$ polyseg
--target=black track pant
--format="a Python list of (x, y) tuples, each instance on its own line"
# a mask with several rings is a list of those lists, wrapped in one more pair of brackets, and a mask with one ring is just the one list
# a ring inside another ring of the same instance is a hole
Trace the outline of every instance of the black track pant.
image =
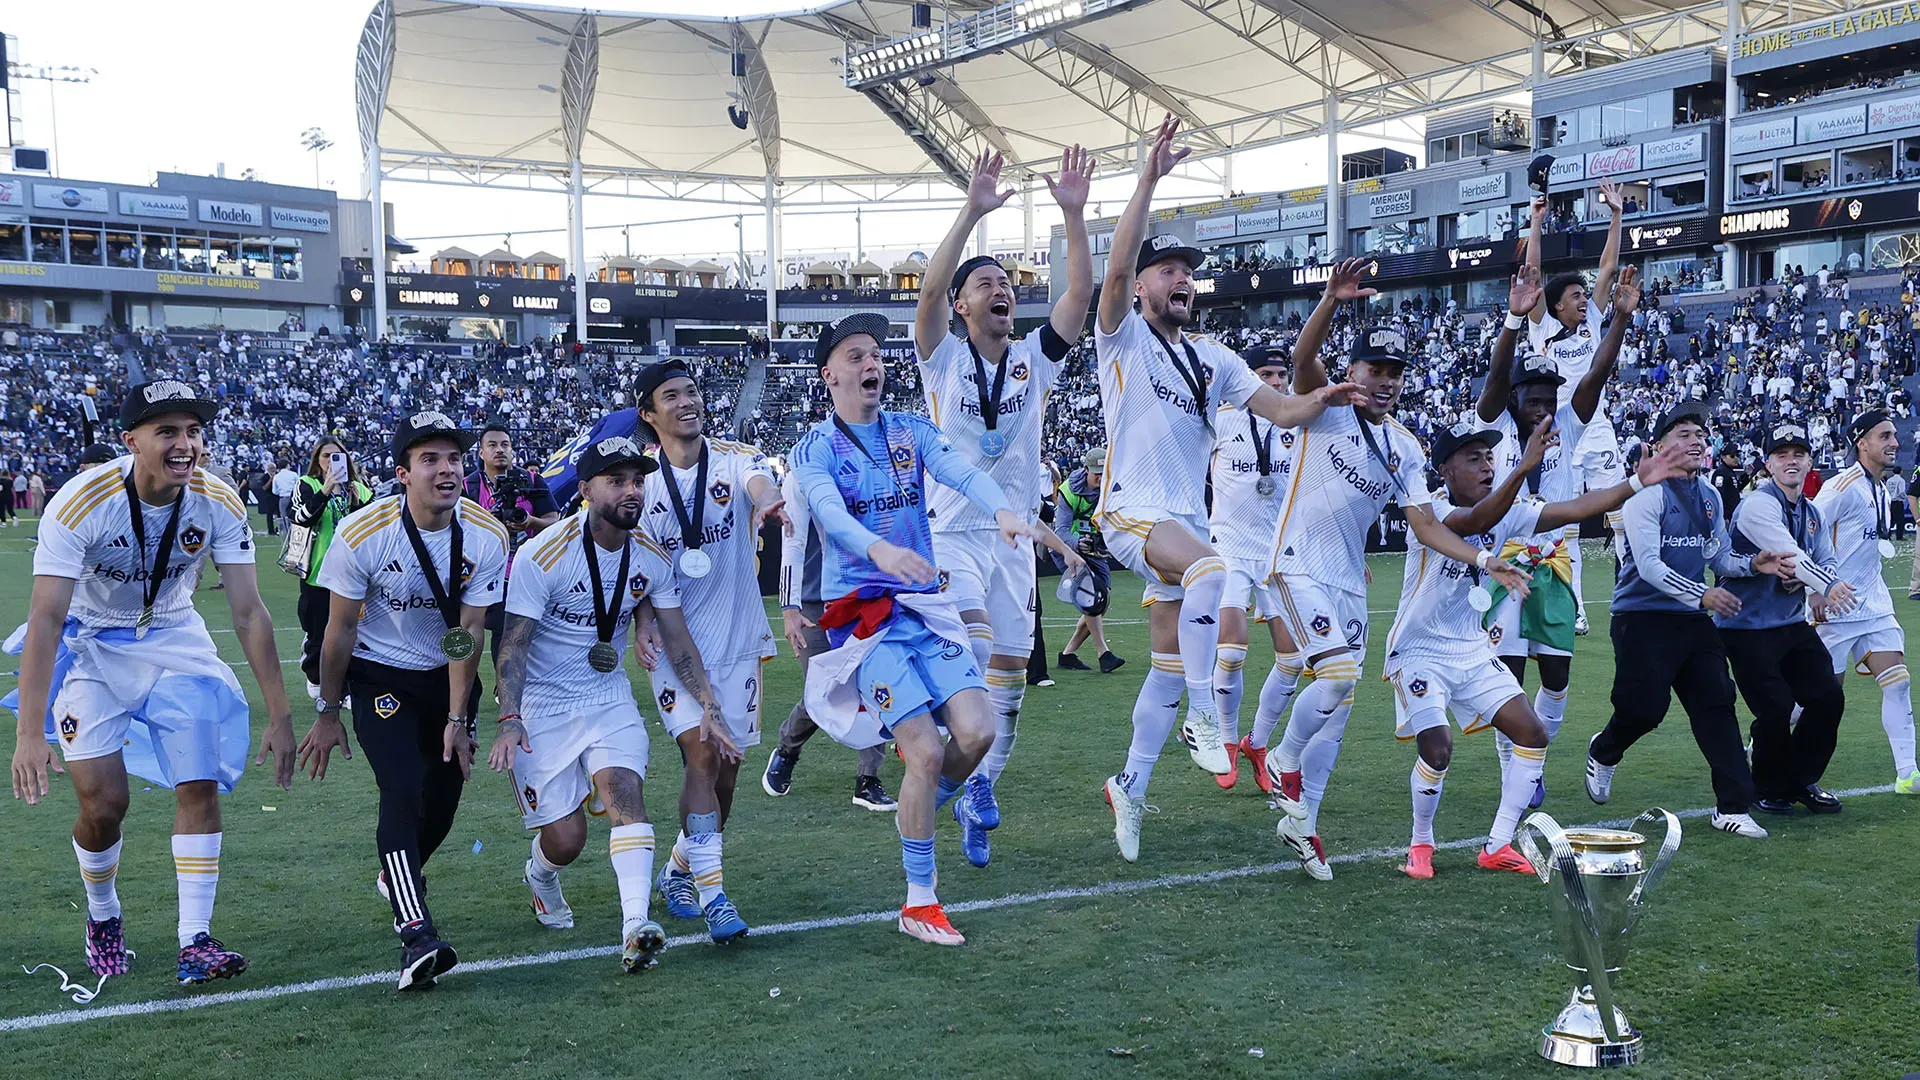
[[(374, 776), (380, 794), (376, 843), (397, 923), (432, 922), (424, 900), (423, 866), (450, 832), (464, 784), (458, 761), (443, 762), (443, 743), (449, 710), (448, 675), (445, 667), (421, 671), (395, 668), (356, 658), (349, 667), (348, 688), (352, 701), (355, 734)], [(481, 691), (477, 677), (464, 710), (471, 717)]]
[(1696, 743), (1709, 764), (1718, 810), (1726, 814), (1747, 813), (1754, 798), (1754, 785), (1735, 713), (1735, 689), (1727, 668), (1727, 655), (1719, 633), (1707, 613), (1643, 612), (1613, 613), (1610, 630), (1617, 668), (1611, 693), (1613, 716), (1590, 746), (1591, 756), (1602, 765), (1617, 765), (1629, 747), (1662, 723), (1675, 693), (1688, 715)]
[(301, 668), (307, 682), (319, 684), (321, 649), (329, 619), (332, 593), (325, 588), (310, 584), (304, 579), (299, 582), (297, 616), (304, 635), (301, 654)]
[[(1813, 626), (1798, 621), (1790, 626), (1760, 630), (1720, 630), (1736, 683), (1754, 717), (1751, 727), (1753, 776), (1756, 792), (1762, 798), (1791, 799), (1819, 782), (1834, 752), (1844, 701), (1842, 689), (1831, 668), (1830, 656)], [(1804, 710), (1798, 723), (1790, 728), (1791, 710), (1797, 704)]]

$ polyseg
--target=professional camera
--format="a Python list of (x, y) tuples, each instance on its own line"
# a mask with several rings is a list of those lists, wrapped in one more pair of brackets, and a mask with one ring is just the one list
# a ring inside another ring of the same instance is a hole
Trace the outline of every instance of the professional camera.
[(519, 501), (526, 493), (528, 486), (525, 470), (511, 466), (489, 484), (493, 500), (492, 512), (501, 520), (509, 524), (520, 524), (525, 522), (529, 516), (527, 510), (519, 505)]

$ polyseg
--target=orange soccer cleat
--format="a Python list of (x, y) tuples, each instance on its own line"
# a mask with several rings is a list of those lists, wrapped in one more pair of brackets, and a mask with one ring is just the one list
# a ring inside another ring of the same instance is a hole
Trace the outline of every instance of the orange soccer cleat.
[(964, 944), (965, 938), (950, 923), (941, 905), (937, 903), (902, 908), (897, 925), (900, 931), (921, 941), (936, 945), (953, 946)]

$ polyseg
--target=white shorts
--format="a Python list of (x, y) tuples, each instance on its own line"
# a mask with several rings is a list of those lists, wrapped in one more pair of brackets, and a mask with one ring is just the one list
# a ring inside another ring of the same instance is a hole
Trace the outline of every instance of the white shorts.
[(197, 621), (189, 627), (155, 629), (143, 645), (128, 633), (112, 632), (72, 652), (63, 638), (60, 658), (68, 664), (54, 691), (45, 736), (58, 744), (66, 761), (92, 760), (121, 753), (127, 772), (171, 788), (186, 782), (214, 781), (222, 793), (231, 792), (250, 758), (250, 710), (231, 669), (221, 662), (206, 630)]
[(1501, 706), (1525, 693), (1506, 664), (1494, 656), (1486, 656), (1470, 661), (1416, 657), (1404, 659), (1388, 679), (1395, 688), (1396, 738), (1409, 741), (1425, 730), (1447, 725), (1449, 713), (1465, 735), (1485, 730)]
[(1152, 517), (1135, 517), (1116, 512), (1107, 512), (1098, 516), (1102, 537), (1114, 559), (1141, 578), (1146, 584), (1143, 594), (1143, 607), (1159, 602), (1178, 602), (1184, 598), (1184, 590), (1177, 576), (1170, 581), (1147, 563), (1145, 552), (1147, 537), (1153, 527), (1163, 521), (1170, 521), (1181, 526), (1192, 536), (1204, 543), (1211, 534), (1205, 515), (1185, 516), (1156, 511)]
[[(706, 674), (717, 701), (728, 724), (730, 736), (742, 751), (760, 743), (761, 659), (755, 658), (708, 668)], [(677, 739), (682, 733), (698, 728), (702, 715), (702, 707), (663, 663), (650, 673), (650, 681), (663, 724), (669, 736)]]
[(1365, 596), (1329, 588), (1301, 574), (1275, 574), (1271, 583), (1279, 604), (1281, 616), (1301, 656), (1309, 659), (1339, 648), (1349, 652), (1357, 665), (1364, 666), (1368, 634), (1368, 618)]
[(1617, 485), (1625, 476), (1624, 456), (1611, 422), (1598, 418), (1586, 427), (1579, 444), (1574, 451), (1573, 462), (1585, 484), (1586, 490), (1600, 490)]
[(636, 702), (628, 699), (523, 717), (532, 751), (516, 751), (510, 771), (525, 828), (531, 829), (564, 819), (593, 795), (593, 776), (604, 768), (621, 767), (645, 777), (650, 743)]
[(1876, 652), (1905, 652), (1904, 633), (1895, 616), (1888, 614), (1876, 619), (1816, 624), (1817, 633), (1831, 655), (1834, 673), (1844, 675), (1850, 665), (1864, 661), (1868, 654)]
[(1222, 610), (1234, 609), (1252, 611), (1257, 622), (1267, 622), (1280, 616), (1280, 605), (1274, 588), (1268, 578), (1268, 562), (1267, 558), (1249, 559), (1227, 559), (1223, 557), (1228, 566), (1225, 591), (1221, 603)]
[(1520, 635), (1522, 602), (1508, 594), (1495, 611), (1496, 619), (1487, 627), (1489, 640), (1499, 657), (1571, 657), (1571, 652), (1526, 639)]
[(1026, 657), (1031, 653), (1034, 639), (1034, 603), (1036, 568), (1033, 541), (1024, 538), (1010, 548), (994, 528), (950, 532), (935, 532), (932, 537), (935, 561), (944, 580), (944, 589), (961, 612), (985, 610), (992, 633), (992, 651), (995, 655)]

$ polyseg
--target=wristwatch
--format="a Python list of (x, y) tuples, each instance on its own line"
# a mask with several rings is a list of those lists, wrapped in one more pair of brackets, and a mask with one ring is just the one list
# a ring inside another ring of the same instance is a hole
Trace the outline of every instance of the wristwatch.
[(448, 724), (461, 726), (467, 736), (471, 740), (475, 738), (477, 733), (477, 725), (476, 720), (465, 716), (456, 715), (449, 713), (447, 720)]
[(341, 703), (329, 701), (322, 697), (315, 698), (315, 708), (316, 714), (320, 714), (337, 713), (341, 707)]

